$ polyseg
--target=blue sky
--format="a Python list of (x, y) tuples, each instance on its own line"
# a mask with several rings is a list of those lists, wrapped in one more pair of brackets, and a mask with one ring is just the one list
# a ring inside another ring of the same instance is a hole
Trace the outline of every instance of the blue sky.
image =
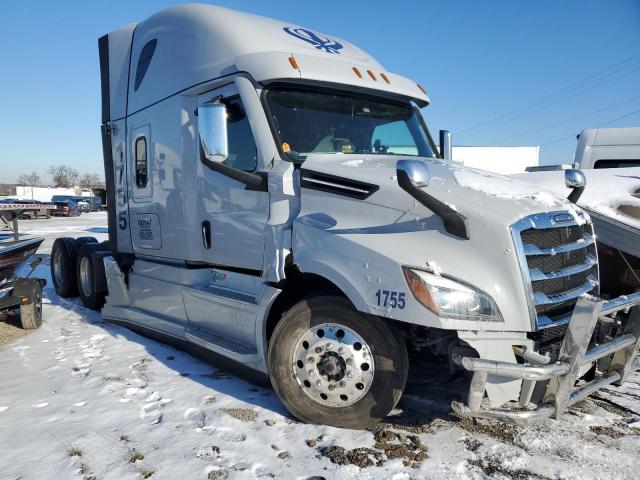
[[(541, 145), (542, 163), (570, 163), (576, 145), (575, 134), (585, 128), (597, 126), (640, 126), (640, 0), (434, 1), (325, 1), (321, 2), (237, 0), (216, 2), (241, 10), (279, 18), (351, 40), (373, 55), (390, 71), (413, 78), (427, 89), (433, 103), (423, 113), (434, 135), (440, 127), (452, 130), (455, 145)], [(54, 1), (5, 0), (0, 18), (0, 182), (14, 180), (18, 175), (36, 170), (43, 174), (49, 165), (63, 163), (77, 168), (81, 173), (103, 173), (99, 127), (100, 119), (99, 70), (96, 38), (126, 23), (140, 21), (174, 1)]]

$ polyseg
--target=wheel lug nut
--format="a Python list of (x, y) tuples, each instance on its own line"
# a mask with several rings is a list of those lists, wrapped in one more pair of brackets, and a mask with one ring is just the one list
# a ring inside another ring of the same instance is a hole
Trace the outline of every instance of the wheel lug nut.
[(347, 365), (351, 365), (353, 362), (354, 361), (350, 358), (348, 358), (347, 360), (346, 358), (346, 363)]
[(315, 383), (316, 386), (319, 387), (323, 384), (322, 383), (320, 380), (317, 380)]
[(311, 370), (308, 370), (308, 373), (311, 377), (314, 373), (314, 370), (313, 369), (309, 369)]
[(341, 381), (340, 383), (340, 387), (344, 388), (346, 386), (346, 382), (345, 381)]
[(344, 348), (342, 347), (341, 347), (338, 349), (338, 353), (341, 354), (345, 353), (344, 352)]
[(326, 350), (328, 351), (332, 349), (332, 344), (328, 343), (325, 346)]
[(329, 390), (332, 391), (335, 389), (335, 385), (334, 384), (330, 384), (328, 387)]
[(314, 357), (309, 357), (308, 360), (309, 363), (313, 363), (315, 361)]
[(315, 353), (320, 354), (322, 351), (321, 347), (316, 347), (315, 349)]
[(347, 373), (346, 371), (346, 376), (347, 378), (351, 378), (353, 376), (353, 372), (352, 371), (348, 371)]

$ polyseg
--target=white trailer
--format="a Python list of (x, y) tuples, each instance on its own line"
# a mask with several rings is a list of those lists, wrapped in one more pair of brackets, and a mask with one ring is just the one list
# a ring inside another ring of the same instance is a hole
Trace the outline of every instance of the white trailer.
[[(561, 416), (567, 406), (604, 385), (624, 382), (638, 349), (640, 334), (640, 294), (608, 301), (598, 299), (598, 267), (591, 222), (577, 206), (526, 183), (451, 164), (446, 134), (439, 153), (418, 109), (430, 104), (424, 89), (412, 80), (390, 72), (367, 53), (347, 41), (297, 25), (208, 5), (179, 5), (106, 35), (99, 40), (103, 112), (103, 142), (108, 203), (109, 241), (106, 245), (58, 238), (52, 249), (52, 277), (59, 295), (79, 295), (86, 306), (102, 309), (103, 318), (191, 348), (203, 349), (267, 375), (282, 402), (298, 419), (344, 427), (362, 427), (378, 421), (398, 403), (408, 376), (408, 348), (428, 346), (436, 353), (447, 356), (452, 367), (474, 372), (468, 402), (453, 404), (458, 414), (523, 423)], [(577, 388), (575, 381), (589, 371), (591, 381)]]

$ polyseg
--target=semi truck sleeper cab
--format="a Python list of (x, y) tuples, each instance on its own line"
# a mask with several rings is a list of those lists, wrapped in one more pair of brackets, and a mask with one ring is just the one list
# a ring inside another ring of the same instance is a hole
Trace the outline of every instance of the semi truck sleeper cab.
[[(358, 429), (381, 420), (397, 404), (406, 383), (409, 363), (407, 348), (419, 343), (448, 356), (453, 366), (473, 372), (468, 402), (453, 404), (458, 414), (524, 423), (561, 415), (569, 404), (606, 384), (623, 382), (637, 353), (640, 334), (640, 294), (606, 301), (598, 298), (598, 264), (590, 218), (572, 203), (523, 182), (454, 165), (436, 147), (419, 110), (430, 104), (425, 90), (413, 81), (388, 71), (366, 52), (344, 40), (293, 24), (208, 5), (168, 7), (141, 23), (123, 27), (99, 39), (102, 90), (102, 133), (108, 202), (109, 243), (59, 238), (53, 247), (52, 276), (59, 295), (79, 295), (85, 305), (102, 310), (103, 318), (178, 342), (204, 348), (269, 376), (276, 393), (292, 414), (305, 421)], [(576, 381), (589, 371), (592, 381), (576, 389)]]

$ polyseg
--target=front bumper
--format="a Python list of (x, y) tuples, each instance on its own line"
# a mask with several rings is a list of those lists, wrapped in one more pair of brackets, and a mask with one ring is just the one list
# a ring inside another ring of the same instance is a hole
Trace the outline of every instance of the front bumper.
[[(464, 368), (474, 373), (471, 383), (467, 404), (452, 402), (452, 409), (460, 416), (492, 419), (522, 425), (540, 422), (550, 417), (559, 418), (570, 405), (609, 384), (622, 384), (632, 370), (640, 345), (640, 292), (609, 301), (593, 298), (579, 298), (570, 321), (561, 347), (558, 361), (544, 365), (529, 363), (512, 363), (465, 357), (462, 361)], [(488, 408), (483, 405), (488, 375), (511, 379), (523, 380), (518, 405), (512, 408)], [(612, 321), (611, 317), (619, 312), (631, 310), (620, 334), (607, 342), (596, 345), (591, 344), (595, 329), (599, 321)], [(604, 359), (610, 360), (599, 362), (596, 377), (591, 382), (575, 386), (582, 367)], [(529, 403), (537, 382), (546, 382), (547, 386), (543, 401), (534, 406)]]

